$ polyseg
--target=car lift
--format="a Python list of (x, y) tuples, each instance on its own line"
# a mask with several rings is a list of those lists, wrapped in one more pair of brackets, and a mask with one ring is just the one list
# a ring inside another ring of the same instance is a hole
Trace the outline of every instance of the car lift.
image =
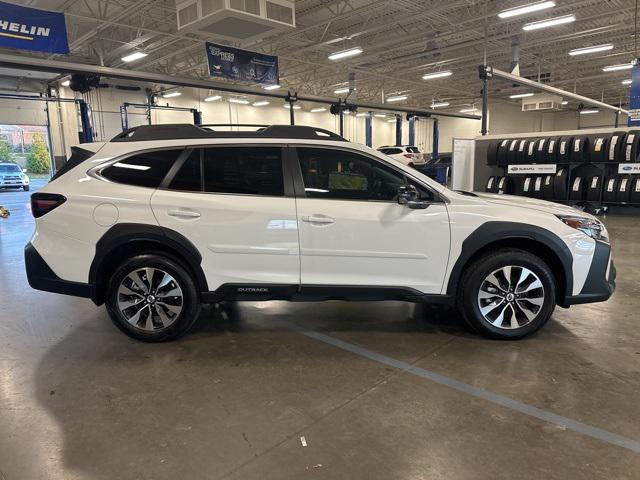
[(165, 106), (149, 104), (138, 104), (125, 102), (120, 106), (120, 110), (122, 130), (125, 131), (129, 129), (128, 108), (135, 108), (147, 110), (147, 116), (148, 124), (151, 125), (151, 110), (163, 110), (180, 111), (191, 112), (193, 116), (193, 121), (195, 125), (202, 125), (202, 113), (195, 108), (181, 107), (174, 107), (167, 105)]

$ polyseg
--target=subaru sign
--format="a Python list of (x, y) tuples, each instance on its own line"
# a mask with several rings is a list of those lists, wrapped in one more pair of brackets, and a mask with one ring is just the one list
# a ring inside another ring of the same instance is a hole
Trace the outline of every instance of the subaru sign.
[(69, 54), (65, 19), (64, 14), (16, 5), (0, 1), (0, 47), (18, 49), (39, 51), (43, 52), (65, 54)]
[(264, 85), (277, 85), (279, 81), (278, 66), (278, 57), (225, 46), (212, 43), (206, 41), (206, 50), (210, 76), (220, 78), (226, 78), (236, 80), (241, 80)]

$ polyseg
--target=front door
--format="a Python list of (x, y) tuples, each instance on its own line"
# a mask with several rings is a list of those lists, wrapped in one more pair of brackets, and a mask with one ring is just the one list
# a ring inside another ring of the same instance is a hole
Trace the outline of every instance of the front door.
[[(362, 153), (340, 149), (308, 147), (297, 147), (297, 153), (304, 185), (304, 196), (297, 198), (298, 222), (300, 231), (301, 285), (328, 285), (394, 287), (409, 287), (424, 293), (440, 294), (448, 261), (450, 237), (448, 213), (445, 204), (437, 201), (437, 197), (431, 190), (408, 179), (401, 170)], [(397, 202), (397, 189), (408, 182), (419, 188), (422, 198), (434, 201), (425, 209), (412, 209)]]
[(157, 190), (151, 200), (153, 211), (160, 225), (179, 232), (192, 242), (202, 255), (202, 266), (211, 292), (223, 286), (227, 293), (272, 293), (267, 290), (256, 289), (255, 285), (268, 284), (299, 285), (299, 255), (295, 200), (292, 195), (286, 196), (282, 162), (282, 148), (278, 146), (216, 146), (193, 150), (176, 172), (169, 184)]

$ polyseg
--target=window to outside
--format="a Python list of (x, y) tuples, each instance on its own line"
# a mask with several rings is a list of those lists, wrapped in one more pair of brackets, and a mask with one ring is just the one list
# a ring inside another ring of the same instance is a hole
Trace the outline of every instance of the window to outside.
[(354, 153), (338, 150), (315, 148), (297, 148), (305, 186), (306, 196), (314, 198), (347, 199), (365, 200), (394, 201), (397, 197), (398, 188), (406, 182), (403, 174), (373, 159)]
[(200, 158), (201, 150), (195, 148), (176, 173), (169, 186), (169, 189), (185, 191), (202, 191), (202, 184), (201, 163)]
[(215, 193), (229, 193), (274, 196), (284, 196), (284, 188), (281, 153), (281, 147), (216, 147), (205, 149), (203, 163), (205, 191)]
[(121, 160), (101, 171), (102, 176), (113, 182), (146, 187), (157, 188), (169, 170), (173, 163), (184, 150), (177, 149), (173, 150), (161, 150), (141, 153)]

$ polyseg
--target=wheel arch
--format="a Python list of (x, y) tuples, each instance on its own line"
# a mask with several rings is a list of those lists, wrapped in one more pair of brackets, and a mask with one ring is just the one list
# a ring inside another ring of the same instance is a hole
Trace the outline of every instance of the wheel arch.
[(556, 293), (557, 305), (566, 306), (566, 299), (572, 295), (573, 283), (573, 257), (568, 247), (560, 237), (541, 227), (513, 222), (486, 222), (465, 239), (462, 245), (462, 250), (452, 269), (446, 288), (447, 295), (456, 296), (459, 281), (463, 273), (470, 264), (485, 253), (499, 249), (512, 248), (524, 250), (541, 258), (549, 266), (556, 280)]
[(96, 244), (96, 252), (89, 271), (89, 283), (91, 287), (91, 299), (98, 305), (104, 304), (108, 280), (119, 265), (126, 259), (142, 253), (147, 253), (151, 252), (164, 254), (183, 265), (193, 276), (196, 284), (199, 288), (199, 293), (208, 291), (207, 281), (201, 266), (202, 258), (196, 247), (185, 237), (176, 231), (162, 227), (151, 225), (129, 224), (124, 223), (115, 225), (108, 230)]

